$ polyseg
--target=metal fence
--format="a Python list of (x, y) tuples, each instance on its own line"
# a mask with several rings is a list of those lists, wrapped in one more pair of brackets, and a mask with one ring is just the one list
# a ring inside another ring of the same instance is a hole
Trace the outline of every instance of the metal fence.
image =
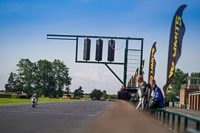
[(182, 114), (183, 113), (174, 112), (162, 109), (157, 109), (154, 114), (153, 117), (155, 120), (161, 123), (174, 131), (181, 132), (187, 132), (196, 133), (200, 133), (200, 119), (192, 117), (193, 116)]

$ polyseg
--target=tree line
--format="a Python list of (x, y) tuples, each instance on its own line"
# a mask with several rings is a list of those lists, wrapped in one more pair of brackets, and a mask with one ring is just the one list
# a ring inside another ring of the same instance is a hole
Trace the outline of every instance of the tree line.
[[(28, 59), (20, 59), (16, 66), (17, 66), (16, 72), (11, 72), (9, 75), (8, 81), (5, 85), (5, 91), (10, 92), (15, 92), (22, 91), (32, 97), (33, 93), (37, 93), (39, 96), (43, 95), (46, 97), (62, 97), (64, 93), (71, 97), (70, 94), (73, 92), (71, 92), (69, 87), (71, 84), (72, 79), (69, 75), (69, 68), (62, 61), (58, 60), (54, 60), (53, 62), (46, 60), (40, 60), (36, 62), (32, 62)], [(95, 98), (97, 100), (101, 100), (99, 99), (105, 100), (109, 98), (114, 99), (116, 99), (116, 95), (110, 95), (112, 96), (107, 95), (106, 91), (104, 89), (103, 91), (96, 89), (94, 89), (90, 94), (91, 99)], [(84, 92), (84, 91), (81, 85), (80, 87), (74, 90), (73, 95), (74, 93), (74, 98), (83, 98)]]
[(42, 95), (52, 97), (60, 96), (59, 97), (63, 96), (63, 90), (67, 89), (71, 83), (72, 78), (69, 75), (69, 69), (62, 61), (58, 60), (54, 60), (53, 62), (46, 60), (40, 60), (36, 62), (32, 62), (28, 59), (21, 59), (18, 63), (17, 65), (17, 69), (16, 73), (12, 72), (10, 74), (6, 85), (5, 86), (6, 91), (13, 92), (22, 91), (28, 94), (28, 95), (32, 95), (33, 93), (37, 93), (38, 95)]

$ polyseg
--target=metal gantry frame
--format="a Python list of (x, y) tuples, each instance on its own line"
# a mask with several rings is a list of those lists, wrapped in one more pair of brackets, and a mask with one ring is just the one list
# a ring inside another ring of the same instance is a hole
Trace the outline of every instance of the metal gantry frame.
[[(123, 37), (117, 37), (99, 36), (93, 36), (75, 35), (65, 35), (51, 34), (47, 34), (47, 39), (51, 39), (64, 40), (74, 40), (76, 41), (76, 45), (75, 62), (78, 63), (87, 63), (100, 64), (104, 64), (123, 85), (126, 90), (127, 69), (127, 64), (129, 45), (129, 40), (136, 40), (141, 41), (141, 46), (140, 69), (140, 73), (142, 76), (142, 69), (143, 51), (143, 38), (139, 38)], [(111, 39), (126, 40), (126, 43), (124, 53), (124, 62), (114, 62), (92, 61), (82, 61), (78, 60), (78, 42), (79, 38), (96, 38), (107, 39)], [(116, 65), (124, 65), (123, 80), (123, 82), (119, 77), (109, 66), (109, 64)]]

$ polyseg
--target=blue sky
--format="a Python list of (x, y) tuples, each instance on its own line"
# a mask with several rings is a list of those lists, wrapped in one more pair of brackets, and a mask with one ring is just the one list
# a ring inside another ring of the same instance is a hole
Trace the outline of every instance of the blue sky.
[[(10, 72), (15, 72), (17, 62), (22, 58), (28, 58), (34, 62), (40, 59), (45, 59), (53, 61), (55, 59), (61, 59), (70, 69), (70, 74), (73, 79), (71, 87), (72, 91), (81, 85), (86, 92), (91, 92), (93, 88), (106, 89), (108, 93), (115, 93), (119, 88), (120, 83), (118, 81), (103, 65), (81, 64), (74, 63), (75, 46), (74, 42), (50, 40), (46, 40), (46, 34), (50, 33), (59, 34), (70, 34), (93, 35), (118, 36), (140, 37), (144, 38), (144, 59), (146, 60), (144, 69), (145, 71), (145, 79), (147, 79), (148, 73), (149, 55), (151, 47), (155, 40), (157, 43), (157, 52), (155, 56), (157, 62), (156, 71), (156, 78), (160, 87), (162, 87), (166, 80), (167, 62), (170, 27), (175, 12), (180, 5), (184, 4), (188, 5), (184, 11), (183, 18), (186, 28), (185, 35), (183, 41), (182, 55), (178, 63), (177, 67), (188, 73), (200, 71), (199, 54), (200, 44), (199, 46), (200, 38), (200, 0), (164, 0), (160, 1), (156, 0), (120, 0), (122, 1), (112, 0), (42, 0), (0, 0), (0, 65), (0, 89), (3, 89)], [(113, 66), (113, 68), (122, 79), (122, 67)], [(115, 47), (121, 47), (120, 43)]]

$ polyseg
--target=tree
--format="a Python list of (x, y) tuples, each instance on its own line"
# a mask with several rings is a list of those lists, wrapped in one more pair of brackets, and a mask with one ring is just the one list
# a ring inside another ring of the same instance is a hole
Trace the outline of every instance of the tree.
[(67, 86), (65, 90), (66, 94), (70, 95), (68, 94), (72, 93), (70, 92), (70, 88)]
[(169, 92), (167, 96), (167, 100), (169, 101), (173, 101), (177, 99), (178, 96), (179, 98), (180, 93), (181, 85), (186, 83), (187, 82), (188, 74), (189, 73), (184, 73), (182, 70), (177, 68), (175, 71), (173, 80), (171, 86), (171, 88), (169, 88)]
[(17, 74), (19, 77), (19, 79), (23, 85), (22, 84), (23, 88), (23, 91), (29, 95), (32, 95), (33, 93), (34, 83), (33, 85), (34, 75), (34, 63), (33, 63), (28, 59), (21, 59), (18, 63), (17, 65), (18, 69), (17, 68), (18, 74)]
[(5, 88), (7, 92), (13, 92), (22, 91), (23, 90), (23, 86), (20, 80), (18, 75), (15, 73), (11, 72), (8, 79), (7, 84), (5, 84)]
[(95, 89), (93, 90), (92, 91), (90, 95), (90, 98), (93, 99), (94, 98), (98, 100), (100, 100), (100, 99), (103, 94), (101, 91), (102, 90)]
[(56, 95), (54, 90), (56, 89), (56, 84), (54, 78), (54, 76), (52, 72), (53, 68), (52, 70), (52, 63), (50, 61), (46, 60), (39, 60), (38, 62), (37, 60), (36, 67), (36, 78), (39, 80), (35, 83), (36, 89), (41, 89), (41, 93), (45, 96), (56, 97), (55, 95)]
[(11, 72), (8, 79), (8, 82), (5, 86), (6, 91), (11, 92), (15, 92), (16, 84), (17, 84), (16, 81), (16, 74), (12, 72)]
[(105, 100), (109, 97), (108, 96), (106, 92), (106, 90), (103, 90), (102, 94), (103, 100)]
[(79, 98), (83, 98), (84, 90), (83, 92), (81, 85), (79, 88), (74, 91), (74, 98), (78, 97)]
[(52, 64), (53, 73), (55, 76), (56, 85), (58, 90), (58, 96), (61, 97), (63, 96), (63, 90), (64, 86), (69, 86), (71, 83), (71, 77), (69, 77), (69, 74), (68, 69), (64, 63), (59, 60), (54, 60), (54, 62)]
[(200, 72), (192, 72), (191, 74), (191, 78), (192, 77), (200, 78)]

